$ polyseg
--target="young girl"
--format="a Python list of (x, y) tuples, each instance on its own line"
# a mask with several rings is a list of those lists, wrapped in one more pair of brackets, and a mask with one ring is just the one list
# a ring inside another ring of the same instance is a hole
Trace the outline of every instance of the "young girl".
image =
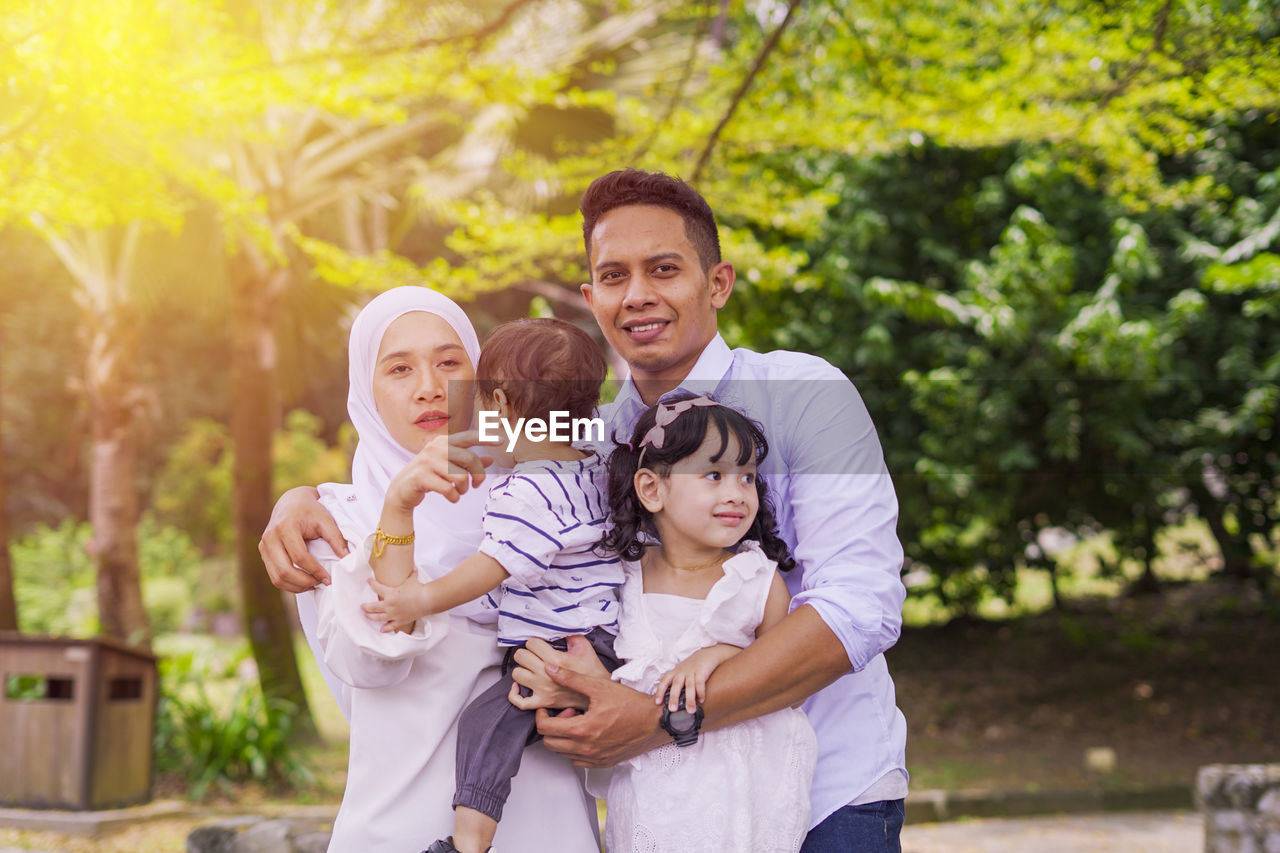
[[(478, 550), (444, 576), (425, 582), (418, 581), (411, 549), (395, 547), (414, 540), (406, 515), (424, 498), (421, 483), (411, 465), (392, 480), (373, 550), (374, 588), (381, 600), (363, 606), (367, 615), (390, 631), (394, 626), (412, 630), (416, 621), (481, 598), (497, 611), (499, 645), (508, 649), (503, 671), (509, 674), (512, 654), (532, 637), (559, 642), (569, 634), (584, 634), (608, 668), (617, 667), (612, 649), (618, 614), (617, 590), (623, 578), (618, 557), (594, 553), (605, 518), (603, 460), (566, 442), (522, 431), (513, 448), (514, 470), (490, 490), (482, 523), (484, 537)], [(596, 344), (579, 328), (561, 320), (533, 319), (503, 324), (490, 335), (480, 355), (476, 371), (480, 404), (513, 425), (535, 417), (549, 424), (553, 412), (575, 419), (592, 415), (607, 368)], [(525, 747), (538, 739), (534, 712), (519, 710), (508, 701), (512, 681), (502, 679), (470, 703), (459, 720), (453, 836), (432, 842), (427, 853), (482, 853), (490, 848)]]
[(658, 404), (642, 414), (630, 442), (615, 449), (608, 462), (611, 525), (601, 547), (626, 559), (616, 654), (626, 662), (612, 677), (667, 704), (662, 721), (677, 741), (632, 759), (613, 769), (607, 788), (606, 848), (612, 853), (677, 851), (695, 853), (798, 851), (808, 828), (810, 783), (816, 759), (816, 738), (803, 712), (793, 707), (723, 728), (700, 732), (700, 708), (708, 676), (719, 664), (783, 619), (790, 599), (777, 568), (790, 569), (794, 564), (779, 538), (757, 466), (768, 452), (761, 428), (738, 412), (708, 398), (685, 395)]

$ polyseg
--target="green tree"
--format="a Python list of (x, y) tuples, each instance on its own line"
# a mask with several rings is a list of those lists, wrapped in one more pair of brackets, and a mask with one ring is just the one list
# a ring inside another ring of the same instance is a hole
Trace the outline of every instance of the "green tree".
[(1134, 212), (1107, 194), (1082, 183), (1074, 163), (1054, 165), (1051, 152), (1024, 145), (972, 150), (931, 146), (874, 158), (776, 158), (769, 167), (802, 192), (840, 190), (821, 231), (801, 242), (786, 228), (746, 222), (761, 243), (801, 248), (804, 260), (787, 282), (745, 279), (722, 324), (742, 341), (825, 353), (857, 380), (877, 420), (903, 504), (901, 531), (911, 559), (932, 569), (938, 594), (968, 606), (990, 590), (1009, 593), (1017, 564), (1056, 569), (1038, 541), (1045, 527), (1065, 528), (1081, 535), (1109, 528), (1122, 556), (1145, 567), (1148, 582), (1158, 528), (1194, 512), (1210, 522), (1229, 573), (1262, 580), (1273, 571), (1276, 459), (1270, 448), (1276, 402), (1274, 325), (1266, 317), (1273, 286), (1265, 273), (1232, 282), (1232, 271), (1213, 260), (1249, 252), (1263, 261), (1240, 262), (1240, 270), (1266, 269), (1267, 224), (1278, 208), (1271, 177), (1279, 164), (1265, 140), (1271, 119), (1247, 113), (1218, 129), (1224, 144), (1165, 163), (1171, 181), (1187, 170), (1212, 177), (1216, 195)]
[[(185, 531), (206, 555), (230, 553), (234, 547), (235, 533), (232, 515), (233, 465), (234, 451), (229, 430), (221, 421), (199, 417), (189, 422), (186, 431), (172, 447), (157, 477), (152, 507), (159, 521)], [(349, 425), (339, 430), (337, 446), (327, 446), (322, 436), (320, 418), (301, 409), (291, 411), (285, 418), (284, 426), (274, 434), (272, 454), (274, 463), (271, 489), (275, 495), (295, 486), (345, 481), (350, 474)]]
[[(412, 237), (420, 237), (422, 214), (492, 183), (493, 163), (524, 112), (559, 97), (573, 62), (584, 62), (594, 44), (622, 37), (653, 20), (654, 10), (617, 16), (610, 27), (583, 27), (585, 8), (518, 1), (424, 10), (413, 4), (329, 7), (305, 3), (258, 3), (248, 9), (239, 24), (259, 53), (251, 74), (272, 92), (269, 105), (224, 158), (239, 194), (224, 206), (224, 222), (235, 249), (230, 260), (232, 401), (237, 562), (253, 648), (266, 694), (303, 702), (285, 622), (255, 547), (272, 508), (270, 436), (279, 419), (276, 319), (287, 293), (305, 288), (312, 262), (323, 275), (336, 265), (363, 269), (353, 284), (363, 289), (382, 289), (404, 270), (412, 283), (424, 280), (423, 271), (400, 253)], [(564, 53), (548, 48), (547, 41), (569, 46)]]
[(138, 412), (143, 396), (136, 376), (138, 319), (136, 254), (147, 226), (179, 224), (184, 202), (174, 183), (207, 173), (183, 143), (219, 117), (218, 105), (187, 84), (210, 54), (192, 49), (183, 36), (191, 31), (217, 32), (217, 16), (199, 4), (123, 2), (109, 7), (71, 1), (12, 10), (3, 17), (4, 38), (13, 43), (7, 95), (18, 103), (17, 118), (0, 132), (0, 163), (7, 178), (0, 199), (0, 221), (19, 218), (42, 236), (74, 279), (88, 348), (82, 381), (91, 423), (89, 515), (94, 531), (91, 547), (97, 564), (101, 629), (109, 636), (146, 642), (150, 633), (139, 585), (136, 532), (139, 514), (135, 477)]
[(1280, 263), (1274, 250), (1280, 239), (1280, 157), (1273, 143), (1276, 115), (1256, 114), (1235, 122), (1223, 122), (1212, 128), (1214, 144), (1186, 159), (1179, 167), (1213, 174), (1218, 191), (1212, 203), (1180, 222), (1182, 253), (1199, 269), (1198, 288), (1186, 295), (1180, 346), (1186, 350), (1186, 364), (1198, 382), (1187, 390), (1199, 404), (1194, 420), (1167, 426), (1177, 438), (1184, 458), (1184, 482), (1200, 515), (1205, 519), (1222, 551), (1226, 574), (1267, 583), (1273, 580), (1280, 546), (1280, 458), (1273, 440), (1280, 409), (1280, 341), (1275, 320), (1280, 310)]
[[(1242, 444), (1274, 419), (1269, 388), (1247, 388), (1246, 371), (1263, 387), (1271, 383), (1266, 275), (1223, 273), (1206, 289), (1204, 258), (1230, 251), (1231, 238), (1208, 220), (1228, 211), (1269, 235), (1271, 167), (1258, 149), (1239, 166), (1258, 181), (1252, 189), (1221, 185), (1240, 170), (1208, 163), (1203, 153), (1230, 147), (1228, 125), (1273, 129), (1280, 81), (1274, 4), (962, 4), (926, 1), (877, 10), (824, 2), (728, 7), (722, 39), (690, 58), (691, 72), (666, 79), (643, 101), (619, 98), (616, 133), (566, 159), (555, 173), (566, 195), (606, 164), (634, 164), (694, 176), (722, 218), (727, 254), (738, 266), (740, 292), (722, 318), (722, 328), (736, 341), (804, 349), (831, 357), (864, 387), (900, 479), (908, 553), (970, 597), (1011, 589), (1013, 566), (1029, 563), (1053, 569), (1038, 541), (1043, 528), (1115, 529), (1122, 553), (1149, 566), (1159, 525), (1199, 510), (1249, 565), (1243, 542), (1264, 543), (1274, 479), (1247, 475), (1268, 459), (1265, 447)], [(570, 233), (576, 217), (527, 216), (511, 205), (484, 212), (502, 233), (478, 232), (454, 266), (465, 271), (489, 255), (487, 277), (515, 279), (531, 268), (568, 287), (582, 274), (566, 248), (547, 264), (537, 235), (553, 228)], [(1197, 483), (1225, 484), (1224, 471), (1206, 470), (1200, 458), (1210, 446), (1240, 471), (1234, 487), (1188, 502)], [(1218, 382), (1212, 408), (1196, 384), (1226, 365), (1239, 365), (1233, 387)], [(1233, 290), (1255, 315), (1240, 326), (1224, 326)], [(1250, 240), (1250, 257), (1265, 250), (1270, 237)], [(977, 565), (982, 578), (966, 587), (961, 577)]]
[[(5, 465), (4, 438), (0, 433), (0, 631), (17, 631), (17, 611), (12, 564), (9, 551), (9, 532)], [(3, 383), (0, 381), (0, 424), (5, 423), (3, 406), (5, 397)], [(5, 342), (3, 328), (0, 326), (0, 359), (3, 355)]]

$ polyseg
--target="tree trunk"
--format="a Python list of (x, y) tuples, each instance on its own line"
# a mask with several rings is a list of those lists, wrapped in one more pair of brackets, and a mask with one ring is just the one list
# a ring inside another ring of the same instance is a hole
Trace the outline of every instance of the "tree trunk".
[(1203, 483), (1194, 482), (1190, 484), (1191, 496), (1219, 546), (1223, 561), (1223, 575), (1238, 580), (1251, 580), (1255, 577), (1253, 549), (1244, 535), (1234, 536), (1227, 529), (1224, 517), (1223, 504), (1215, 499)]
[[(17, 609), (11, 559), (9, 548), (9, 536), (5, 471), (5, 453), (2, 428), (0, 431), (0, 631), (18, 631)], [(3, 388), (0, 384), (0, 425), (4, 424), (3, 411)], [(4, 354), (3, 328), (0, 328), (0, 359)]]
[(1157, 594), (1161, 591), (1162, 586), (1154, 570), (1154, 561), (1157, 551), (1155, 536), (1156, 526), (1154, 520), (1144, 517), (1138, 517), (1134, 523), (1142, 525), (1142, 552), (1143, 570), (1141, 576), (1129, 587), (1129, 592), (1136, 595)]
[(1058, 572), (1058, 565), (1055, 559), (1049, 558), (1047, 571), (1050, 585), (1051, 597), (1051, 609), (1055, 611), (1060, 611), (1064, 608), (1060, 592)]
[(93, 533), (88, 547), (96, 567), (100, 632), (106, 636), (137, 644), (150, 645), (150, 627), (141, 592), (137, 539), (139, 509), (135, 475), (136, 469), (137, 403), (139, 396), (135, 375), (136, 325), (126, 311), (118, 309), (107, 316), (87, 316), (86, 325), (92, 329), (85, 380), (91, 426), (90, 456), (89, 519)]
[(235, 546), (244, 617), (264, 696), (287, 701), (296, 707), (295, 728), (302, 735), (313, 735), (315, 730), (297, 664), (290, 628), (281, 594), (271, 583), (256, 546), (272, 512), (272, 436), (280, 420), (276, 384), (277, 355), (271, 315), (289, 275), (286, 271), (264, 269), (264, 264), (243, 252), (233, 262), (231, 271), (233, 294), (230, 313), (232, 387), (231, 432), (234, 450), (234, 494)]

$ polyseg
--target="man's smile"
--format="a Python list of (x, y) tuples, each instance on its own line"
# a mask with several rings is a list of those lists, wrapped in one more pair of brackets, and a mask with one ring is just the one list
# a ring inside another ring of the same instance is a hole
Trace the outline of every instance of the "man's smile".
[(631, 340), (638, 343), (643, 343), (651, 341), (660, 336), (665, 329), (671, 322), (667, 320), (654, 320), (646, 319), (639, 321), (632, 321), (623, 325), (623, 329)]

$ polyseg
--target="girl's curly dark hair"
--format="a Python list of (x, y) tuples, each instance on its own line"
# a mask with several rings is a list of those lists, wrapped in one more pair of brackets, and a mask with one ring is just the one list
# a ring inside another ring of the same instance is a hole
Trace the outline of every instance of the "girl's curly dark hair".
[[(768, 454), (768, 444), (760, 425), (736, 410), (722, 404), (690, 407), (665, 426), (663, 447), (640, 447), (640, 442), (655, 424), (658, 407), (695, 397), (687, 392), (664, 400), (646, 410), (638, 420), (628, 443), (617, 442), (607, 462), (610, 525), (598, 546), (602, 552), (616, 553), (626, 560), (639, 560), (646, 544), (656, 539), (657, 534), (652, 515), (641, 503), (633, 487), (634, 476), (641, 464), (666, 478), (674, 464), (691, 455), (699, 448), (713, 427), (717, 430), (721, 441), (720, 448), (712, 458), (717, 461), (728, 447), (731, 434), (736, 439), (739, 450), (738, 465), (746, 464), (753, 456), (758, 465)], [(796, 565), (787, 546), (778, 535), (773, 510), (764, 479), (757, 474), (755, 481), (759, 502), (756, 518), (742, 538), (758, 540), (765, 555), (776, 562), (780, 570), (788, 571)]]

